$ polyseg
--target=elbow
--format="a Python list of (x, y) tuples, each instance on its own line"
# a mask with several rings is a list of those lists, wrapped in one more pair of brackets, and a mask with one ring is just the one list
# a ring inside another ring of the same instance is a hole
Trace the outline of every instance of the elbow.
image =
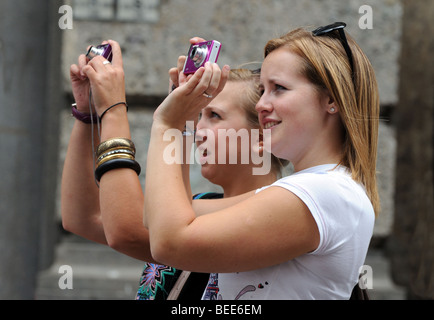
[(150, 246), (151, 253), (152, 257), (155, 261), (159, 261), (161, 264), (172, 265), (170, 266), (175, 266), (173, 263), (173, 258), (175, 257), (173, 248), (170, 244), (170, 243), (157, 240), (155, 241), (151, 239)]
[(92, 229), (92, 231), (79, 221), (75, 221), (74, 219), (66, 219), (62, 216), (62, 227), (64, 230), (68, 232), (95, 242), (101, 242), (101, 238), (95, 237), (99, 234)]
[(117, 251), (122, 252), (126, 248), (130, 246), (135, 243), (135, 240), (131, 237), (121, 233), (122, 232), (106, 232), (106, 235), (107, 245), (111, 248)]
[(74, 233), (73, 229), (71, 225), (68, 221), (63, 218), (62, 219), (62, 227), (65, 231), (69, 232)]
[(157, 239), (159, 238), (154, 237), (150, 239), (150, 247), (151, 255), (154, 260), (159, 262), (160, 264), (169, 265), (174, 267), (181, 268), (181, 264), (179, 264), (183, 261), (179, 259), (183, 257), (184, 248), (179, 238), (175, 236), (171, 237), (163, 238)]
[(84, 211), (82, 211), (73, 206), (70, 206), (62, 201), (61, 206), (61, 220), (62, 228), (66, 231), (80, 236), (86, 230), (88, 226), (93, 225), (80, 213)]
[(119, 252), (128, 252), (136, 248), (142, 248), (145, 252), (147, 247), (149, 247), (149, 239), (146, 234), (145, 235), (146, 230), (141, 230), (144, 234), (136, 234), (133, 229), (125, 230), (120, 229), (116, 230), (107, 231), (107, 229), (105, 233), (107, 244), (109, 247)]
[(73, 220), (66, 218), (63, 214), (62, 217), (62, 227), (65, 231), (76, 234), (78, 232), (77, 227)]

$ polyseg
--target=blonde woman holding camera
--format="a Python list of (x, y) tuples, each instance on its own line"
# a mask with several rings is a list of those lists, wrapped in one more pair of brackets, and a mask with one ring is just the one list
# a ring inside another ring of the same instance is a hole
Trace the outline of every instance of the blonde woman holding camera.
[[(180, 165), (165, 163), (163, 155), (168, 142), (163, 140), (164, 132), (172, 128), (182, 129), (189, 114), (194, 114), (210, 103), (203, 94), (215, 96), (222, 90), (228, 78), (229, 68), (211, 64), (201, 69), (184, 85), (168, 96), (155, 112), (148, 157), (145, 202), (145, 223), (149, 229), (152, 256), (160, 262), (187, 270), (213, 273), (203, 299), (349, 299), (353, 288), (358, 283), (358, 270), (364, 263), (379, 206), (376, 178), (376, 159), (379, 112), (379, 96), (374, 71), (369, 61), (356, 42), (344, 32), (345, 23), (337, 23), (313, 30), (297, 29), (267, 43), (261, 74), (261, 98), (256, 106), (262, 128), (271, 131), (271, 151), (276, 157), (286, 159), (294, 165), (295, 173), (259, 190), (227, 199), (193, 203), (187, 195), (182, 179), (182, 169)], [(163, 190), (174, 200), (161, 207), (164, 199)]]

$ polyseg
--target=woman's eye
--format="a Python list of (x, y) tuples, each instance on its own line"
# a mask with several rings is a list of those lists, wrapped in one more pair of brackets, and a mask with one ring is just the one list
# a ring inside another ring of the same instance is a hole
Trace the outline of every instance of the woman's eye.
[(221, 118), (220, 115), (215, 112), (211, 112), (211, 118)]
[(286, 90), (286, 88), (280, 85), (276, 84), (275, 87), (276, 91), (281, 91)]

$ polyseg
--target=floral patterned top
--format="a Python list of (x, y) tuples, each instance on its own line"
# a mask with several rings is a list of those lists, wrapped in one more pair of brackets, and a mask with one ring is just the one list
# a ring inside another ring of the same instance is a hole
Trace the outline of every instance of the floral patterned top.
[[(181, 270), (168, 266), (151, 263), (145, 263), (143, 271), (140, 279), (139, 286), (136, 296), (136, 300), (166, 300), (177, 280), (182, 272)], [(220, 193), (202, 193), (194, 196), (193, 199), (210, 199), (221, 198), (224, 196)], [(198, 281), (199, 278), (203, 278), (203, 275), (195, 275), (192, 273), (189, 278), (185, 287), (193, 288), (195, 285), (194, 281)], [(203, 289), (199, 288), (202, 293), (205, 288), (206, 282)], [(200, 299), (199, 295), (198, 299)]]

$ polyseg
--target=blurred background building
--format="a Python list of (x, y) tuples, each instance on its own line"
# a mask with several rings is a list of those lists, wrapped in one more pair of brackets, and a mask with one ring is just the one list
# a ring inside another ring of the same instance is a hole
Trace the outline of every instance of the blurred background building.
[[(126, 88), (133, 139), (138, 147), (138, 159), (144, 169), (153, 111), (167, 94), (169, 68), (175, 66), (178, 55), (186, 54), (191, 36), (220, 40), (223, 46), (218, 63), (235, 67), (248, 63), (256, 68), (262, 60), (264, 46), (268, 39), (278, 36), (298, 26), (314, 27), (340, 21), (348, 23), (347, 31), (355, 38), (370, 59), (377, 73), (381, 99), (381, 115), (378, 172), (382, 212), (376, 223), (373, 240), (366, 264), (372, 265), (374, 276), (372, 296), (379, 299), (434, 298), (433, 126), (434, 86), (432, 58), (434, 33), (431, 20), (434, 15), (434, 2), (427, 0), (349, 0), (187, 0), (1, 0), (0, 5), (0, 164), (2, 176), (0, 183), (0, 299), (133, 299), (143, 263), (119, 254), (108, 248), (87, 242), (63, 231), (60, 220), (59, 189), (64, 156), (73, 122), (70, 113), (72, 98), (69, 82), (69, 68), (86, 49), (88, 45), (96, 45), (107, 39), (113, 39), (121, 43), (126, 77)], [(70, 265), (73, 271), (73, 289), (59, 289), (60, 265)], [(192, 171), (193, 191), (220, 190), (202, 179), (197, 167)], [(147, 176), (144, 171), (141, 177), (142, 185)]]

